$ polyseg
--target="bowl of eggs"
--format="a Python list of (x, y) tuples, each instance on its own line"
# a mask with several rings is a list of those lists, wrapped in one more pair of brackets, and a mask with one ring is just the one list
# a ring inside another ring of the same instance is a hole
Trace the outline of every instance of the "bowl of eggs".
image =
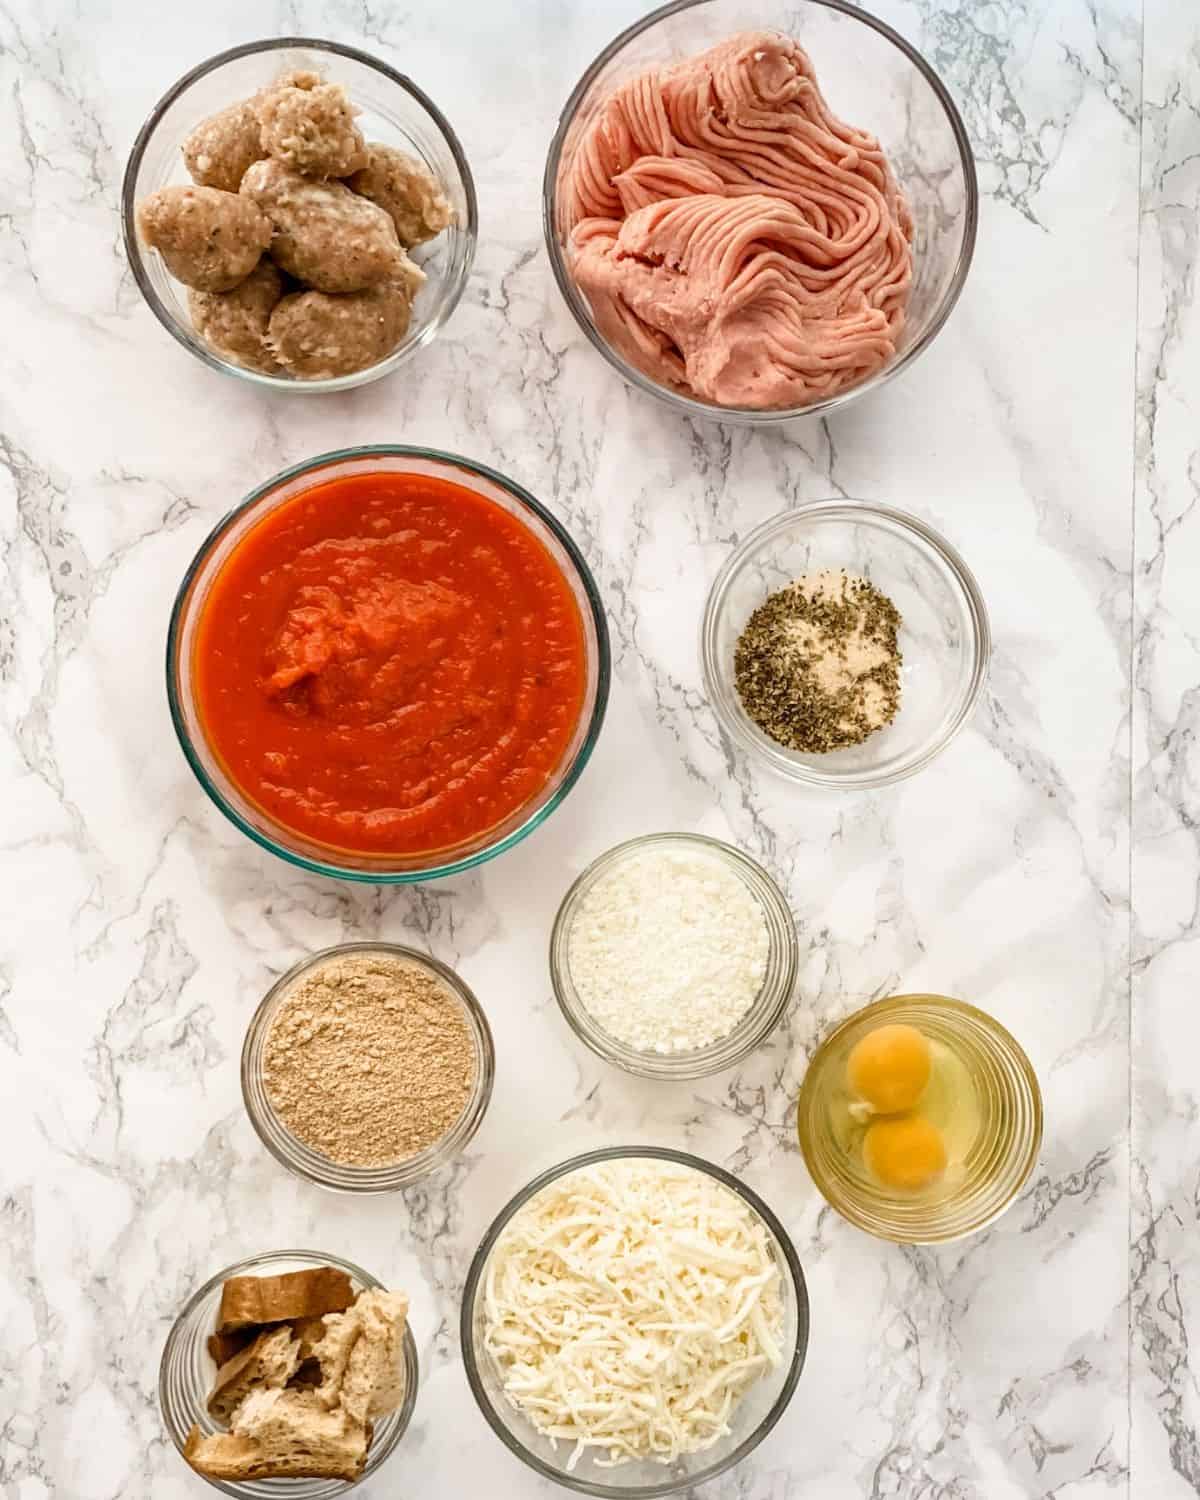
[(856, 1012), (833, 1031), (814, 1055), (801, 1089), (797, 1115), (800, 1146), (812, 1178), (827, 1201), (850, 1222), (878, 1237), (899, 1243), (930, 1244), (955, 1240), (983, 1228), (1009, 1207), (1031, 1174), (1040, 1148), (1043, 1120), (1041, 1093), (1034, 1070), (1020, 1045), (998, 1021), (972, 1005), (940, 995), (915, 994), (889, 997)]

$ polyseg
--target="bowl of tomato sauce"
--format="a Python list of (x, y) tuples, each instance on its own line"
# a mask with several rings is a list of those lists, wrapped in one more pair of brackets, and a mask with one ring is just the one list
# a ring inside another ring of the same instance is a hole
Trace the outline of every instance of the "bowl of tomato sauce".
[(611, 676), (608, 632), (596, 585), (577, 545), (548, 509), (511, 479), (461, 456), (389, 444), (338, 451), (295, 464), (256, 489), (210, 532), (184, 577), (171, 615), (166, 661), (169, 708), (185, 756), (211, 801), (253, 841), (295, 865), (338, 878), (389, 884), (431, 879), (471, 868), (518, 842), (546, 819), (574, 785), (590, 756), (603, 722)]

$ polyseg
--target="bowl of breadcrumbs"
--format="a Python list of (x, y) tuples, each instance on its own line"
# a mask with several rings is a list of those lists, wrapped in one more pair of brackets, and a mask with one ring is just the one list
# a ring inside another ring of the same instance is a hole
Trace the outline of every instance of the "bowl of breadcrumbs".
[(478, 1129), (492, 1094), (495, 1054), (487, 1018), (473, 993), (449, 967), (413, 949), (388, 943), (350, 943), (323, 950), (293, 967), (272, 986), (253, 1017), (243, 1047), (241, 1075), (244, 1101), (252, 1124), (268, 1150), (289, 1170), (322, 1186), (345, 1192), (381, 1192), (403, 1188), (443, 1166), (463, 1149)]

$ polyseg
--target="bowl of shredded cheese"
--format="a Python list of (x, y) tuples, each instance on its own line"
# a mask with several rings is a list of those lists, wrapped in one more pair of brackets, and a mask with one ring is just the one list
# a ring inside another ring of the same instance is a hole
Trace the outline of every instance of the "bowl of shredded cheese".
[(700, 1158), (663, 1148), (624, 1146), (579, 1155), (540, 1175), (508, 1203), (487, 1233), (470, 1267), (462, 1303), (461, 1340), (469, 1384), (487, 1422), (511, 1451), (541, 1475), (586, 1495), (619, 1497), (671, 1495), (713, 1478), (742, 1460), (777, 1424), (796, 1389), (805, 1358), (809, 1321), (804, 1275), (787, 1232), (766, 1204), (732, 1174)]

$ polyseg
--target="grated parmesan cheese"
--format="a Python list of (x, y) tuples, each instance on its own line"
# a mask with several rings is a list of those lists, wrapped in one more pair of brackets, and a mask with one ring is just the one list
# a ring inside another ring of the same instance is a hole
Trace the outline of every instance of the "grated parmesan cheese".
[(748, 1386), (781, 1362), (782, 1310), (780, 1276), (765, 1228), (736, 1194), (693, 1168), (652, 1159), (628, 1159), (589, 1166), (550, 1184), (514, 1215), (489, 1257), (484, 1284), (485, 1344), (509, 1400), (546, 1437), (575, 1444), (566, 1468), (572, 1471), (586, 1450), (596, 1450), (598, 1465), (614, 1466), (636, 1458), (666, 1462), (707, 1449), (730, 1432), (731, 1414)]
[(662, 845), (643, 848), (616, 861), (585, 894), (573, 918), (566, 952), (569, 972), (583, 1005), (601, 1027), (624, 1044), (639, 1051), (666, 1054), (696, 1050), (727, 1036), (750, 1008), (763, 986), (769, 949), (768, 929), (761, 905), (742, 879), (713, 853), (693, 847)]

